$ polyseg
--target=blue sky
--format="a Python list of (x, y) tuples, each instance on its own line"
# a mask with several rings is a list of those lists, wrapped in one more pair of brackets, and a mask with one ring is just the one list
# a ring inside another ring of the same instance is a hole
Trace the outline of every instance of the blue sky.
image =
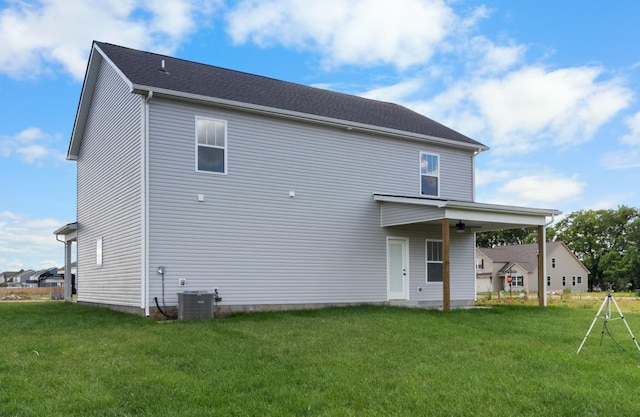
[(636, 46), (640, 35), (640, 1), (562, 0), (515, 1), (511, 0), (272, 0), (253, 1), (195, 0), (132, 0), (89, 2), (81, 0), (0, 0), (0, 267), (0, 271), (63, 265), (63, 245), (55, 241), (53, 230), (76, 219), (75, 186), (75, 163), (65, 159), (91, 43), (93, 39), (285, 80), (402, 104), (451, 127), (491, 147), (476, 158), (476, 201), (558, 209), (566, 213), (582, 209), (617, 208), (620, 204), (640, 208), (640, 49)]

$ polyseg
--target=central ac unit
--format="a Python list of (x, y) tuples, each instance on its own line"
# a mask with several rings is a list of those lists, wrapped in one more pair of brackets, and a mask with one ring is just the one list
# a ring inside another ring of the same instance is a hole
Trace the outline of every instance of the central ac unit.
[(178, 319), (211, 319), (214, 315), (214, 295), (212, 292), (204, 291), (186, 291), (178, 293)]

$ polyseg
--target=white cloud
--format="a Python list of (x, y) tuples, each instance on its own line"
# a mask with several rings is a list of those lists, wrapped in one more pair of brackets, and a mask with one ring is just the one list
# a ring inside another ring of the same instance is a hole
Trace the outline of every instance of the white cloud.
[(302, 0), (244, 0), (227, 15), (229, 34), (236, 43), (252, 42), (262, 46), (279, 45), (290, 47), (315, 50), (321, 54), (327, 66), (337, 66), (346, 64), (365, 65), (389, 64), (402, 68), (427, 61), (451, 33), (460, 29), (465, 24), (443, 0), (398, 0), (391, 2), (384, 0), (328, 0), (321, 2)]
[(601, 163), (606, 169), (613, 170), (621, 170), (635, 168), (640, 168), (640, 149), (631, 149), (629, 150), (614, 151), (606, 154), (601, 158)]
[(84, 75), (89, 46), (92, 40), (106, 41), (132, 47), (171, 53), (184, 38), (195, 29), (194, 16), (198, 14), (209, 13), (216, 2), (201, 0), (174, 0), (170, 1), (152, 0), (129, 0), (89, 2), (82, 0), (32, 0), (10, 2), (0, 12), (0, 66), (0, 71), (14, 78), (30, 78), (52, 72), (52, 68), (61, 67), (75, 78), (80, 80)]
[(555, 172), (543, 172), (539, 174), (521, 176), (508, 181), (498, 189), (498, 194), (503, 197), (507, 197), (513, 201), (519, 202), (519, 205), (525, 205), (536, 203), (550, 204), (570, 200), (579, 196), (584, 188), (585, 184), (579, 181), (576, 176), (570, 177), (563, 177), (563, 174)]
[(0, 156), (7, 158), (17, 158), (29, 164), (35, 164), (39, 165), (55, 163), (65, 160), (65, 154), (54, 147), (55, 143), (60, 140), (60, 136), (47, 134), (37, 127), (30, 127), (12, 136), (0, 136)]
[(492, 136), (497, 144), (508, 145), (510, 149), (526, 151), (534, 148), (541, 142), (531, 141), (533, 136), (545, 136), (556, 145), (573, 145), (588, 141), (600, 127), (631, 102), (632, 93), (617, 80), (597, 81), (603, 70), (592, 67), (577, 67), (548, 71), (540, 67), (526, 67), (499, 78), (488, 79), (478, 83), (471, 89), (472, 99), (486, 120)]
[(590, 141), (599, 129), (623, 109), (629, 106), (633, 98), (633, 92), (618, 78), (601, 79), (604, 71), (596, 67), (575, 67), (551, 70), (538, 66), (525, 66), (498, 76), (494, 75), (487, 77), (483, 74), (474, 74), (467, 80), (457, 81), (430, 100), (407, 104), (412, 108), (485, 143), (490, 146), (495, 154), (515, 153), (526, 153), (549, 146), (564, 148), (575, 146)]
[(404, 100), (408, 96), (410, 96), (420, 90), (424, 84), (423, 80), (416, 78), (405, 80), (393, 85), (373, 89), (361, 94), (361, 96), (367, 98), (375, 100), (398, 103)]
[(640, 112), (639, 112), (625, 120), (625, 124), (630, 128), (630, 133), (626, 134), (621, 138), (621, 142), (626, 144), (633, 145), (640, 145)]
[(26, 269), (40, 269), (62, 265), (64, 261), (64, 246), (56, 240), (53, 232), (65, 223), (51, 219), (34, 219), (19, 213), (5, 211), (0, 213), (0, 271)]
[(496, 182), (503, 182), (513, 177), (514, 173), (508, 170), (490, 170), (476, 169), (475, 178), (475, 182), (476, 186), (481, 186)]
[(498, 45), (484, 37), (480, 36), (476, 36), (467, 42), (463, 42), (458, 46), (459, 52), (462, 56), (466, 56), (468, 70), (472, 73), (479, 74), (490, 74), (501, 73), (513, 67), (522, 61), (527, 48), (523, 45), (519, 45), (512, 41), (508, 41), (505, 45)]

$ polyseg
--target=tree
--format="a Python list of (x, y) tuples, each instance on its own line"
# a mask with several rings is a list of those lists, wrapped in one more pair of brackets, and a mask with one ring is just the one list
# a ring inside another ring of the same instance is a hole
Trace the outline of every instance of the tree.
[[(538, 243), (538, 236), (537, 227), (523, 227), (523, 228), (499, 230), (497, 231), (476, 233), (476, 246), (481, 247), (490, 248), (499, 246), (534, 243)], [(554, 241), (555, 231), (553, 228), (548, 228), (546, 232), (547, 241)]]
[(556, 225), (557, 239), (565, 242), (590, 272), (590, 284), (592, 288), (621, 290), (625, 288), (629, 282), (640, 285), (640, 256), (637, 246), (640, 241), (640, 212), (636, 209), (621, 205), (617, 210), (581, 210), (571, 213)]

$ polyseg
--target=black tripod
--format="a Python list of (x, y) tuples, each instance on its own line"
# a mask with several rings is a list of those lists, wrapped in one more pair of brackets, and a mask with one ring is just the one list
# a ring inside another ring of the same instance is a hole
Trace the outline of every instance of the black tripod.
[[(637, 341), (626, 320), (617, 303), (609, 291), (605, 298), (585, 336), (580, 346), (577, 351), (579, 354), (595, 324), (603, 311), (604, 309), (604, 320), (601, 332), (601, 346), (603, 340), (605, 329), (611, 337), (606, 324), (611, 320), (618, 319), (622, 319), (638, 350), (640, 351), (640, 346)], [(618, 311), (619, 317), (612, 318), (611, 313), (611, 305), (612, 301)]]

